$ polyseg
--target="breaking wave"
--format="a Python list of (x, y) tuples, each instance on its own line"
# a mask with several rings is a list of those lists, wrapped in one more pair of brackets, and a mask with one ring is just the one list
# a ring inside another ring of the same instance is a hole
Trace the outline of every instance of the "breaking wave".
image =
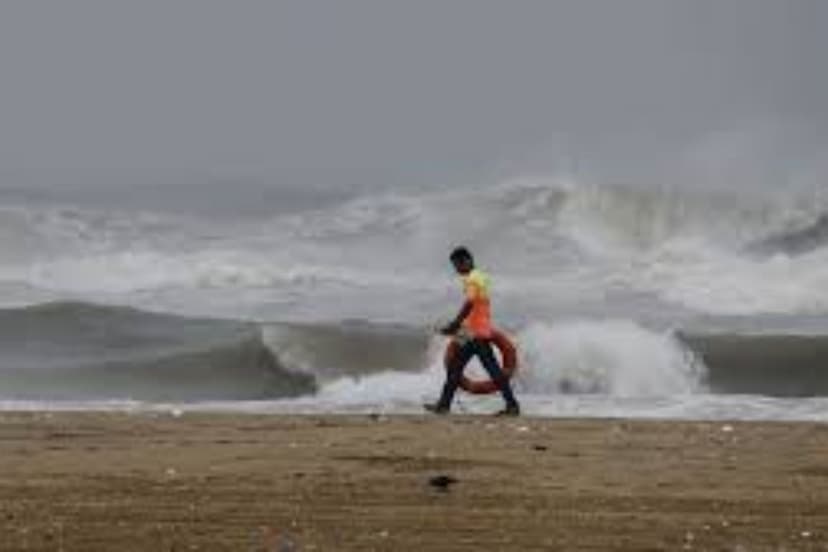
[[(301, 304), (323, 293), (346, 300), (319, 303), (314, 319), (374, 318), (377, 312), (353, 306), (369, 303), (364, 298), (395, 296), (399, 312), (426, 312), (426, 308), (412, 308), (409, 297), (430, 308), (444, 298), (448, 279), (443, 262), (446, 250), (457, 241), (471, 246), (512, 301), (542, 305), (525, 318), (543, 318), (544, 311), (574, 296), (645, 294), (664, 304), (713, 313), (807, 312), (828, 307), (828, 250), (825, 246), (827, 198), (818, 196), (740, 195), (709, 191), (596, 186), (559, 180), (521, 180), (487, 188), (361, 196), (337, 205), (275, 216), (235, 220), (205, 220), (195, 216), (38, 205), (0, 207), (0, 287), (51, 293), (57, 298), (142, 305), (149, 294), (163, 311), (172, 304), (181, 312), (177, 299), (189, 293), (196, 312), (212, 312), (203, 303), (223, 293), (244, 292), (255, 303)], [(269, 316), (293, 317), (282, 310)]]
[[(190, 215), (34, 205), (0, 206), (0, 287), (10, 296), (51, 294), (58, 299), (143, 305), (149, 296), (158, 309), (246, 317), (251, 310), (232, 311), (232, 304), (259, 305), (271, 303), (280, 310), (256, 314), (264, 318), (335, 320), (346, 318), (377, 319), (380, 304), (393, 297), (398, 321), (413, 324), (445, 299), (450, 279), (444, 265), (445, 251), (458, 241), (469, 245), (494, 274), (501, 294), (524, 310), (524, 320), (539, 319), (570, 301), (594, 304), (596, 297), (648, 296), (664, 311), (677, 307), (693, 311), (727, 314), (814, 312), (828, 307), (827, 198), (819, 195), (730, 194), (726, 192), (598, 186), (563, 180), (522, 180), (489, 187), (369, 195), (322, 208), (256, 218), (209, 220)], [(320, 296), (337, 300), (316, 301), (311, 315), (301, 310)]]
[[(731, 332), (700, 334), (647, 329), (631, 321), (619, 320), (590, 321), (576, 320), (553, 324), (533, 323), (514, 334), (520, 353), (520, 367), (514, 381), (521, 394), (537, 397), (592, 396), (618, 398), (659, 398), (708, 395), (787, 397), (828, 397), (828, 373), (824, 370), (828, 357), (828, 336), (782, 333)], [(323, 378), (318, 397), (321, 401), (335, 405), (398, 405), (436, 396), (443, 381), (442, 353), (445, 342), (442, 338), (421, 339), (395, 368), (381, 369), (382, 363), (362, 372), (360, 354), (341, 358), (339, 373)], [(385, 335), (380, 328), (374, 328), (375, 335), (364, 340), (357, 338), (348, 346), (353, 350), (379, 343), (389, 350), (397, 343), (392, 334)], [(315, 340), (315, 330), (295, 337), (308, 348), (321, 343)], [(486, 377), (474, 359), (468, 369), (470, 376)]]
[[(336, 323), (259, 323), (163, 315), (130, 308), (63, 302), (0, 311), (0, 400), (76, 401), (81, 400), (200, 401), (278, 400), (297, 397), (323, 405), (404, 405), (435, 396), (443, 380), (442, 356), (445, 340), (417, 327), (359, 321)], [(828, 338), (821, 334), (737, 331), (653, 330), (629, 320), (579, 320), (531, 323), (513, 333), (519, 348), (521, 365), (515, 381), (521, 395), (533, 397), (598, 396), (614, 398), (676, 397), (705, 394), (786, 397), (828, 397)], [(468, 375), (481, 377), (482, 369), (473, 360)]]
[(279, 398), (314, 392), (315, 383), (311, 376), (286, 370), (262, 341), (260, 329), (256, 325), (239, 322), (189, 318), (151, 313), (128, 308), (64, 302), (47, 304), (19, 309), (0, 310), (0, 395), (4, 399), (73, 400), (86, 399), (183, 400)]

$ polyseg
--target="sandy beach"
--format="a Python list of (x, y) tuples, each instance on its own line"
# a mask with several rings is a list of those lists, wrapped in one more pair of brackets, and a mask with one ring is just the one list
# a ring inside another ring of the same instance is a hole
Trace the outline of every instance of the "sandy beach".
[(812, 424), (520, 419), (456, 416), (439, 418), (366, 416), (290, 417), (210, 414), (40, 413), (2, 413), (0, 421), (0, 550), (361, 550), (828, 550), (828, 426)]

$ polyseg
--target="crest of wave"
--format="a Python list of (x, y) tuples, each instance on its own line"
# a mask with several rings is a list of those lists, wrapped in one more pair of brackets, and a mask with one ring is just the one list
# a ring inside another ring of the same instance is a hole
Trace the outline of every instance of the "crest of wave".
[[(672, 335), (650, 331), (627, 320), (612, 321), (581, 321), (550, 325), (535, 322), (518, 333), (516, 339), (521, 355), (521, 363), (516, 379), (520, 395), (597, 394), (620, 397), (662, 397), (689, 394), (703, 390), (704, 366)], [(390, 370), (359, 377), (351, 376), (340, 378), (325, 385), (314, 399), (330, 406), (408, 404), (423, 399), (437, 397), (444, 378), (442, 359), (446, 339), (434, 337), (431, 341), (423, 370), (408, 372)], [(485, 377), (476, 360), (467, 367), (466, 375), (475, 378)], [(465, 402), (467, 398), (462, 394), (458, 397)]]
[(532, 394), (591, 393), (630, 397), (645, 396), (666, 396), (692, 393), (703, 389), (704, 365), (671, 334), (651, 331), (625, 320), (580, 321), (549, 325), (535, 322), (519, 334), (522, 362), (519, 380), (524, 390)]
[(560, 222), (569, 235), (590, 251), (608, 253), (607, 249), (639, 250), (661, 246), (677, 239), (695, 238), (704, 239), (728, 248), (737, 249), (775, 233), (806, 226), (811, 223), (828, 208), (828, 197), (809, 194), (758, 192), (746, 195), (743, 191), (703, 190), (664, 186), (660, 188), (580, 185), (568, 194), (565, 207), (560, 214)]

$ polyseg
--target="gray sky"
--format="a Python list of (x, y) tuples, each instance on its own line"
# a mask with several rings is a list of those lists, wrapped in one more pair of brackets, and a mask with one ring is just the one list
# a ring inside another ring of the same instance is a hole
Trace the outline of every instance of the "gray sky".
[(783, 167), (813, 167), (828, 140), (828, 3), (820, 0), (465, 0), (131, 1), (8, 0), (0, 3), (0, 169), (175, 169), (265, 175), (291, 169), (384, 170), (420, 176), (479, 170), (515, 171), (597, 166), (607, 173), (680, 161), (713, 173), (732, 159), (778, 159)]

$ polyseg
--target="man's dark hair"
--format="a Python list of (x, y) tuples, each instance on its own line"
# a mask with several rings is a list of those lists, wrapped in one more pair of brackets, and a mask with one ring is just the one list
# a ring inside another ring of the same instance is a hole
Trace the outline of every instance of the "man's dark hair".
[(458, 246), (451, 251), (450, 258), (451, 262), (458, 262), (462, 260), (468, 260), (473, 262), (473, 257), (470, 251), (466, 247), (462, 246)]

